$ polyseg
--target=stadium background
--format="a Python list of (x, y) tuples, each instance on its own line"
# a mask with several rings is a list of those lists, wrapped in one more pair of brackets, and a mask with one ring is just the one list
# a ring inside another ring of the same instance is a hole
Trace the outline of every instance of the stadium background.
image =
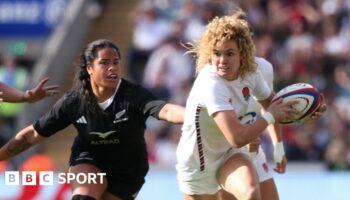
[[(185, 42), (194, 40), (201, 31), (206, 22), (216, 15), (227, 14), (234, 5), (239, 5), (247, 12), (249, 20), (255, 33), (257, 55), (267, 58), (275, 66), (275, 90), (294, 82), (308, 82), (314, 84), (325, 94), (329, 110), (320, 122), (284, 126), (284, 139), (289, 165), (287, 173), (283, 175), (274, 174), (282, 199), (348, 199), (347, 187), (350, 183), (349, 167), (350, 163), (349, 127), (350, 113), (350, 0), (247, 0), (243, 1), (205, 0), (73, 0), (0, 0), (0, 42), (1, 68), (4, 68), (5, 55), (14, 55), (19, 67), (26, 70), (28, 80), (22, 87), (32, 86), (45, 75), (51, 76), (50, 83), (62, 85), (62, 93), (71, 87), (74, 71), (74, 64), (81, 49), (89, 42), (98, 38), (108, 38), (115, 42), (121, 50), (124, 68), (123, 73), (128, 79), (141, 82), (157, 94), (170, 101), (183, 104), (192, 81), (193, 65), (190, 58), (183, 55), (183, 49), (177, 45), (179, 41)], [(181, 199), (176, 182), (174, 167), (174, 152), (180, 131), (180, 127), (149, 120), (146, 138), (148, 143), (151, 167), (146, 183), (139, 196), (139, 200)], [(35, 148), (16, 157), (8, 163), (2, 163), (1, 180), (5, 170), (45, 170), (66, 171), (70, 148), (75, 132), (71, 126)], [(57, 98), (51, 98), (35, 104), (20, 104), (17, 113), (1, 113), (1, 136), (5, 141), (24, 126), (29, 124), (50, 108)], [(0, 179), (0, 199), (26, 199), (31, 195), (36, 199), (67, 199), (66, 186), (26, 187), (5, 186)], [(263, 146), (271, 161), (271, 146), (268, 137), (263, 136)]]

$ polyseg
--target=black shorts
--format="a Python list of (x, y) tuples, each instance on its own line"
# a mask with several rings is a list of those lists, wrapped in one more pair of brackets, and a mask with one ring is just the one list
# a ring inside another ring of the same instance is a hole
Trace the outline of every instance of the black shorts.
[(96, 161), (91, 155), (88, 151), (80, 150), (73, 148), (70, 158), (69, 165), (74, 166), (80, 164), (90, 164), (95, 166), (101, 170), (102, 172), (106, 173), (106, 177), (108, 182), (107, 191), (119, 198), (123, 200), (134, 200), (141, 189), (145, 181), (143, 176), (135, 180), (135, 176), (115, 173), (108, 164), (102, 164)]

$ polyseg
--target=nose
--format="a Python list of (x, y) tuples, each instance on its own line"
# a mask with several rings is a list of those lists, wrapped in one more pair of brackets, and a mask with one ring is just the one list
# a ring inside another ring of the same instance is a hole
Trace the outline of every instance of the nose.
[(219, 58), (220, 65), (221, 64), (226, 64), (228, 59), (227, 60), (227, 56), (223, 55), (222, 54)]
[(111, 63), (108, 67), (108, 69), (109, 71), (117, 69), (119, 69), (119, 64)]

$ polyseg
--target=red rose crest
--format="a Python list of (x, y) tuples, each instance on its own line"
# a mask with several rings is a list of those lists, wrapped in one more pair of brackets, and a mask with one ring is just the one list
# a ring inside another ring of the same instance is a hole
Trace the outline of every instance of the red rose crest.
[(248, 101), (251, 95), (250, 96), (250, 91), (248, 87), (244, 87), (242, 90), (242, 93), (245, 100)]
[(263, 163), (262, 166), (265, 172), (268, 172), (269, 170), (268, 165), (265, 163)]

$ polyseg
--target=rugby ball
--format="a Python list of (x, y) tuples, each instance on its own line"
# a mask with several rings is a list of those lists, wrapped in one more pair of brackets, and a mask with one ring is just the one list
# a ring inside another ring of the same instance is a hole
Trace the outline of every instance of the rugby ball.
[(319, 92), (315, 87), (310, 84), (306, 83), (295, 83), (284, 88), (277, 92), (272, 101), (273, 102), (283, 97), (283, 101), (298, 100), (298, 103), (291, 105), (292, 108), (298, 110), (301, 114), (294, 114), (283, 120), (279, 123), (288, 124), (298, 122), (303, 122), (307, 120), (319, 107), (322, 103), (323, 99)]

